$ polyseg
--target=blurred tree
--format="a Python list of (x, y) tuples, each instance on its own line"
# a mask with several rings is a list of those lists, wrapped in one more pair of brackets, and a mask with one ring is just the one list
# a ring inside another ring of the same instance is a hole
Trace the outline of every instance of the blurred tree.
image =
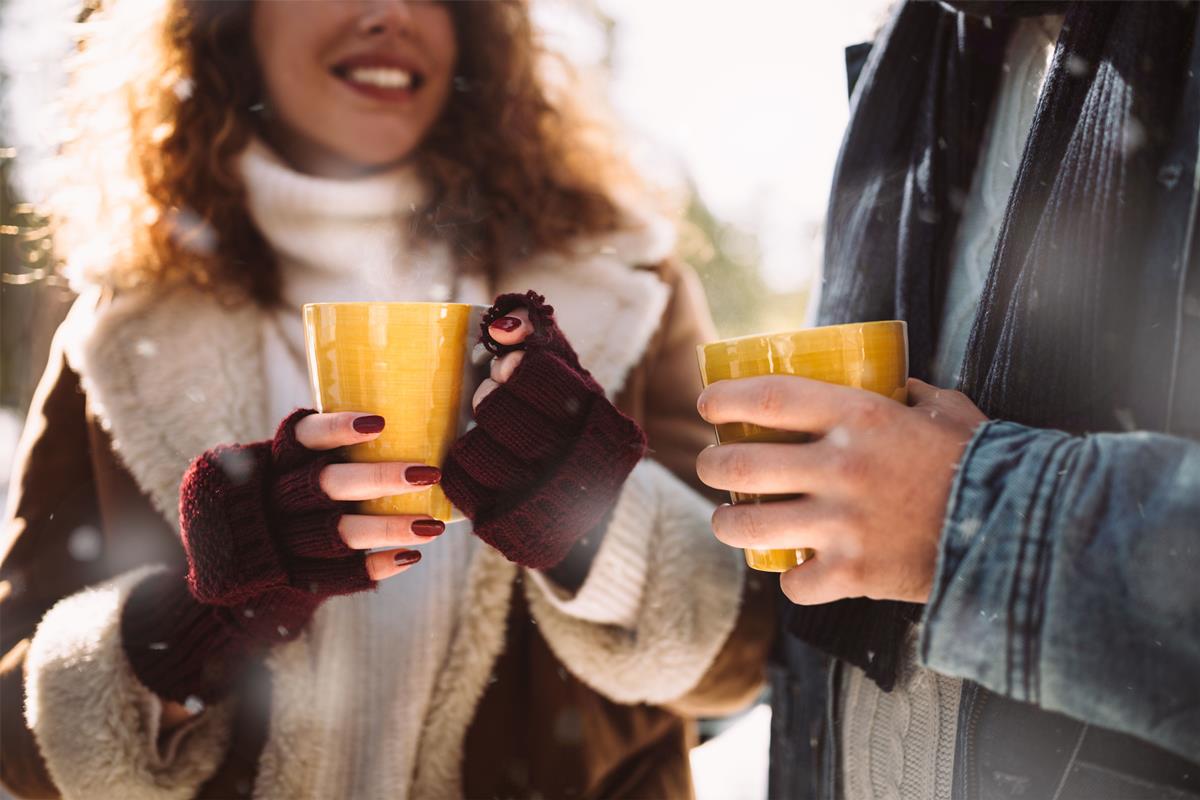
[(692, 186), (681, 229), (679, 252), (681, 257), (696, 270), (704, 287), (718, 331), (724, 338), (774, 330), (799, 328), (804, 324), (810, 291), (779, 292), (771, 289), (763, 279), (760, 268), (761, 256), (757, 238), (752, 234), (715, 216)]
[(0, 406), (11, 409), (23, 417), (46, 360), (53, 333), (69, 307), (71, 296), (62, 279), (54, 272), (51, 242), (47, 232), (47, 220), (14, 195), (11, 171), (18, 153), (0, 143)]

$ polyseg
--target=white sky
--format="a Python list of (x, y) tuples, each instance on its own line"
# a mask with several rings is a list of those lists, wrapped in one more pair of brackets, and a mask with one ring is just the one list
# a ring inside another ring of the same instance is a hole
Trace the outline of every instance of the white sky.
[[(766, 0), (594, 0), (618, 24), (614, 64), (613, 103), (628, 125), (680, 159), (714, 213), (758, 235), (763, 252), (763, 270), (771, 285), (781, 289), (798, 287), (811, 277), (819, 257), (818, 226), (823, 216), (834, 162), (847, 117), (844, 47), (871, 38), (887, 12), (888, 0), (842, 0), (836, 3)], [(563, 19), (553, 6), (570, 6), (573, 0), (542, 0), (539, 17), (557, 33), (550, 43), (585, 64), (598, 50), (595, 33)]]

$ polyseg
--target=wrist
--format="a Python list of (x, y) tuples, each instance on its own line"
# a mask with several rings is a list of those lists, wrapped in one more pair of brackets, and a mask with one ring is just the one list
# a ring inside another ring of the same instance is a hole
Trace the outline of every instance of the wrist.
[(592, 531), (581, 538), (571, 547), (566, 556), (559, 564), (547, 568), (542, 571), (557, 585), (569, 593), (576, 593), (587, 579), (598, 552), (605, 539), (605, 535), (613, 517), (613, 509), (610, 509), (599, 523)]
[(121, 624), (122, 643), (131, 668), (140, 682), (164, 700), (183, 704), (193, 697), (207, 703), (222, 697), (234, 681), (250, 650), (250, 643), (230, 626), (227, 610), (199, 603), (191, 594), (185, 580), (178, 573), (162, 572), (150, 576), (133, 588), (122, 611)]

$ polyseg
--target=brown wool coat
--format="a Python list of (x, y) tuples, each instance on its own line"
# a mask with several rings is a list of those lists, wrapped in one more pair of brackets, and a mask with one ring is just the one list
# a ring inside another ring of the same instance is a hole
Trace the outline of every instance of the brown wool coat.
[[(565, 668), (533, 622), (523, 591), (513, 591), (503, 648), (467, 731), (463, 748), (461, 787), (470, 798), (545, 797), (685, 798), (693, 794), (686, 751), (693, 742), (688, 716), (728, 714), (751, 701), (760, 689), (772, 628), (773, 582), (752, 576), (746, 582), (743, 605), (735, 629), (697, 686), (668, 707), (618, 704), (604, 697)], [(20, 710), (24, 702), (23, 666), (36, 625), (58, 600), (142, 564), (157, 562), (179, 566), (184, 562), (176, 534), (124, 467), (57, 342), (39, 387), (19, 452), (0, 565), (2, 756), (0, 774), (7, 789), (21, 797), (59, 797), (36, 742)], [(694, 399), (699, 387), (693, 346), (713, 336), (702, 297), (692, 274), (669, 263), (654, 268), (671, 292), (660, 325), (620, 393), (618, 405), (645, 427), (655, 459), (698, 489), (694, 471), (695, 454), (712, 440), (711, 429), (695, 415)], [(270, 715), (270, 684), (265, 668), (258, 667), (241, 689), (227, 756), (196, 796), (218, 798), (248, 796), (256, 778)], [(103, 552), (90, 561), (69, 556), (72, 533), (88, 528), (102, 533)]]

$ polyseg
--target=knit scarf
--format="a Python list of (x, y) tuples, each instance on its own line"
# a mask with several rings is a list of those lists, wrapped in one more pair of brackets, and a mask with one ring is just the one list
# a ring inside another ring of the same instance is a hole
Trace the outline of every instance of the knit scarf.
[[(948, 258), (1001, 72), (1013, 16), (1065, 11), (1064, 23), (1030, 130), (967, 349), (960, 388), (990, 417), (1074, 432), (1163, 428), (1167, 423), (1158, 388), (1167, 380), (1170, 347), (1163, 338), (1176, 314), (1180, 239), (1186, 234), (1195, 152), (1200, 47), (1194, 49), (1196, 6), (1176, 3), (938, 3), (907, 1), (895, 12), (868, 59), (853, 98), (851, 121), (842, 146), (828, 211), (820, 324), (899, 318), (909, 325), (911, 374), (929, 378), (949, 269)], [(783, 630), (831, 655), (860, 667), (886, 691), (894, 684), (908, 627), (920, 617), (920, 605), (857, 598), (815, 607), (789, 607)]]

